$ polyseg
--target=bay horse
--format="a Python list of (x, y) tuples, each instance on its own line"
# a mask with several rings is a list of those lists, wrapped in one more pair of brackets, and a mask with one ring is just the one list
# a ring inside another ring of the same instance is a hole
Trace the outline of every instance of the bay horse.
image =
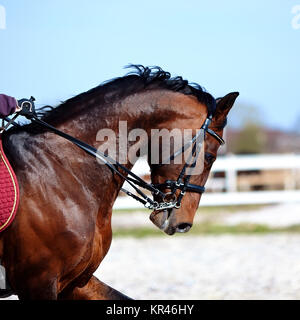
[[(124, 180), (68, 141), (33, 123), (8, 130), (3, 137), (4, 149), (14, 169), (20, 185), (20, 205), (14, 221), (0, 236), (0, 258), (12, 288), (19, 299), (68, 300), (125, 299), (129, 298), (97, 279), (93, 274), (109, 250), (112, 238), (111, 218), (113, 206)], [(150, 68), (137, 65), (132, 73), (110, 81), (66, 101), (43, 116), (43, 120), (61, 130), (91, 145), (97, 146), (96, 136), (99, 129), (109, 128), (117, 132), (118, 120), (127, 121), (128, 129), (141, 128), (148, 132), (152, 129), (189, 128), (195, 130), (200, 127), (207, 117), (209, 106), (214, 108), (213, 117), (210, 126), (218, 135), (222, 136), (228, 113), (239, 93), (231, 93), (222, 98), (216, 100), (198, 85), (192, 85), (180, 77), (171, 78), (169, 73), (157, 67)], [(174, 234), (180, 225), (191, 226), (201, 197), (200, 193), (186, 193), (180, 208), (172, 210), (170, 221), (165, 233)], [(211, 136), (205, 137), (205, 161), (203, 173), (193, 176), (191, 182), (198, 185), (204, 185), (217, 154), (219, 143)], [(176, 179), (183, 165), (174, 164), (158, 167), (150, 164), (152, 183), (162, 183), (167, 179)], [(163, 212), (152, 212), (150, 217), (153, 223), (161, 228), (164, 221)], [(128, 163), (124, 166), (131, 170), (132, 164)]]

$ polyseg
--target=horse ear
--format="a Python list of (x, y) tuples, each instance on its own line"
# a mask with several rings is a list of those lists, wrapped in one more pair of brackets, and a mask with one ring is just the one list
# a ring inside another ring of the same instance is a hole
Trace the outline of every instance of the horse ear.
[(221, 117), (225, 117), (227, 116), (235, 101), (239, 95), (239, 92), (233, 92), (228, 94), (222, 98), (218, 98), (216, 101), (216, 107), (215, 118), (218, 119)]

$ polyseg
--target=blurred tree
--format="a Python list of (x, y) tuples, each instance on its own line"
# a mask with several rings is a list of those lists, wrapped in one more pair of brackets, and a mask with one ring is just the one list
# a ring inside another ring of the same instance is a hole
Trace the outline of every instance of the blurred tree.
[(265, 152), (267, 140), (264, 128), (263, 118), (263, 114), (259, 108), (255, 106), (241, 103), (237, 103), (237, 105), (233, 108), (232, 113), (229, 117), (228, 122), (228, 129), (236, 133), (231, 135), (230, 140), (229, 138), (227, 152), (231, 152), (237, 154), (246, 154), (261, 153)]
[(266, 137), (264, 131), (262, 127), (256, 124), (252, 123), (248, 123), (241, 129), (235, 139), (232, 141), (230, 151), (236, 154), (251, 154), (264, 153), (266, 149)]

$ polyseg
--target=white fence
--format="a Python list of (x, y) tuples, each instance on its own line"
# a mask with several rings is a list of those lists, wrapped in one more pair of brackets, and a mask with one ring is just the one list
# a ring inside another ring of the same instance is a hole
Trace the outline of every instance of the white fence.
[[(277, 203), (300, 202), (300, 190), (293, 190), (293, 186), (296, 186), (298, 177), (292, 173), (300, 170), (300, 155), (290, 154), (276, 154), (272, 155), (250, 155), (244, 156), (230, 155), (218, 158), (214, 164), (211, 173), (224, 172), (224, 178), (220, 179), (213, 179), (209, 178), (206, 185), (207, 188), (215, 187), (224, 188), (226, 192), (213, 192), (203, 194), (200, 206), (234, 205), (249, 204), (270, 204)], [(237, 175), (238, 171), (250, 171), (252, 170), (291, 170), (293, 179), (289, 182), (289, 186), (288, 190), (261, 191), (241, 192), (237, 192)], [(114, 207), (116, 209), (142, 208), (142, 205), (128, 197), (118, 197)], [(134, 167), (134, 172), (141, 176), (149, 174), (149, 166), (145, 160), (139, 160)]]

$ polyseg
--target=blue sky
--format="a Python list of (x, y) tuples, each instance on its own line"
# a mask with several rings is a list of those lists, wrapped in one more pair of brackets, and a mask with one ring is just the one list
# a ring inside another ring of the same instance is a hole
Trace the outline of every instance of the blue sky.
[(256, 106), (266, 125), (273, 127), (287, 129), (295, 127), (297, 116), (300, 124), (300, 29), (292, 29), (292, 8), (296, 5), (300, 5), (300, 0), (254, 0), (250, 1), (230, 0), (212, 0), (208, 1), (194, 0), (154, 0), (150, 1), (134, 0), (113, 0), (109, 1), (93, 0), (80, 1), (76, 0), (0, 0), (0, 5), (6, 9), (6, 29), (0, 29), (0, 92), (15, 96), (19, 98), (34, 95), (38, 101), (38, 105), (57, 103), (91, 88), (106, 80), (123, 75), (128, 72), (122, 68), (129, 63), (137, 63), (145, 65), (158, 65), (175, 75), (180, 75), (189, 80), (200, 84), (216, 97), (222, 96), (232, 91), (240, 91), (239, 103), (236, 107), (243, 108), (244, 104)]

